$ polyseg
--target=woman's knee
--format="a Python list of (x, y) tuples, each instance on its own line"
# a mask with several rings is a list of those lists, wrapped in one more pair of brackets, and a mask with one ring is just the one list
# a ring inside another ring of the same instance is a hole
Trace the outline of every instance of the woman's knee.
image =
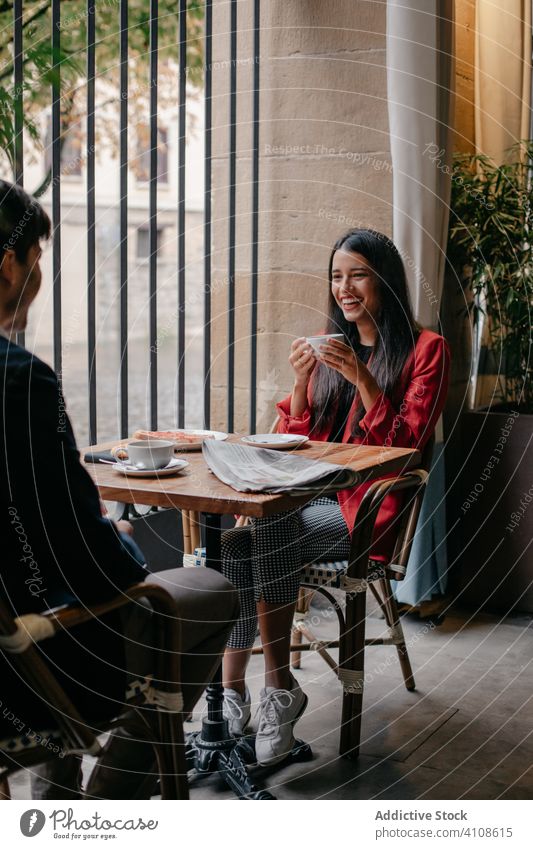
[(221, 557), (222, 565), (229, 563), (236, 562), (241, 563), (250, 559), (251, 554), (250, 533), (250, 528), (246, 527), (234, 528), (223, 533), (221, 539)]
[(221, 570), (224, 576), (242, 593), (250, 589), (253, 585), (250, 538), (248, 528), (237, 528), (228, 531), (222, 535), (221, 546)]

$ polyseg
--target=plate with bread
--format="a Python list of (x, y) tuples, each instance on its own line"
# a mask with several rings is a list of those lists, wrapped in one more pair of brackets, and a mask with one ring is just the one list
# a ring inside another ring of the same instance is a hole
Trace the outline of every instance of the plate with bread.
[(181, 429), (177, 430), (165, 430), (157, 431), (137, 430), (133, 435), (133, 439), (137, 440), (146, 439), (156, 439), (169, 440), (174, 442), (176, 446), (175, 453), (195, 451), (200, 451), (204, 440), (211, 439), (222, 441), (228, 439), (228, 434), (223, 432), (199, 429)]

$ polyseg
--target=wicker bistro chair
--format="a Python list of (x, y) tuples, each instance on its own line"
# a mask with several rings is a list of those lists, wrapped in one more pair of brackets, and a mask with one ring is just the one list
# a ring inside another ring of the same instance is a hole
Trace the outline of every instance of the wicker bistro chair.
[[(292, 654), (315, 649), (328, 664), (343, 684), (342, 717), (339, 752), (343, 756), (355, 759), (359, 754), (364, 676), (365, 646), (392, 645), (396, 647), (401, 668), (407, 690), (414, 690), (415, 684), (404, 636), (390, 582), (404, 577), (428, 476), (425, 470), (417, 469), (399, 477), (374, 482), (366, 492), (359, 507), (355, 528), (352, 536), (349, 559), (345, 561), (309, 564), (303, 569), (300, 593), (292, 632), (303, 635), (309, 642), (291, 644)], [(405, 491), (409, 499), (397, 521), (397, 534), (394, 555), (388, 566), (369, 558), (373, 531), (378, 511), (385, 497), (394, 491)], [(305, 621), (313, 592), (319, 592), (330, 601), (338, 617), (340, 629), (339, 639), (334, 641), (317, 641)], [(366, 605), (366, 592), (369, 588), (383, 611), (390, 635), (382, 638), (365, 639)], [(205, 548), (196, 548), (194, 553), (185, 553), (184, 564), (193, 567), (206, 566)], [(345, 593), (346, 603), (344, 612), (338, 599), (331, 592), (332, 588)], [(328, 649), (339, 648), (339, 661), (335, 662)], [(253, 648), (254, 655), (264, 653), (261, 645)]]
[[(100, 755), (102, 750), (97, 737), (104, 732), (120, 726), (126, 712), (135, 709), (146, 729), (146, 739), (153, 745), (160, 775), (161, 796), (165, 799), (189, 799), (182, 719), (183, 704), (180, 681), (181, 624), (176, 603), (163, 588), (144, 583), (133, 586), (121, 596), (90, 608), (70, 604), (42, 614), (28, 614), (14, 618), (0, 598), (0, 655), (29, 686), (52, 718), (53, 730), (43, 729), (0, 740), (0, 798), (10, 799), (8, 776), (15, 771), (51, 760), (59, 753)], [(95, 722), (85, 719), (57, 680), (37, 649), (37, 644), (58, 634), (142, 599), (148, 599), (153, 609), (158, 613), (159, 635), (158, 651), (154, 651), (154, 676), (129, 685), (122, 708), (117, 707), (117, 715), (108, 720)], [(2, 703), (9, 704), (9, 698), (2, 695)]]
[[(343, 686), (342, 717), (339, 752), (343, 756), (353, 759), (359, 756), (364, 678), (364, 654), (366, 646), (395, 645), (406, 688), (411, 691), (416, 687), (404, 635), (390, 581), (404, 579), (431, 464), (435, 436), (431, 436), (423, 451), (421, 467), (400, 477), (374, 482), (368, 489), (359, 507), (348, 561), (317, 562), (304, 567), (292, 630), (291, 659), (293, 668), (300, 668), (302, 651), (315, 650), (337, 675)], [(379, 508), (388, 494), (400, 490), (406, 491), (407, 502), (396, 522), (396, 543), (391, 564), (384, 564), (369, 558), (371, 540)], [(315, 638), (307, 623), (308, 612), (314, 592), (319, 592), (330, 601), (338, 617), (340, 629), (339, 639), (335, 641), (320, 641)], [(196, 544), (198, 521), (193, 513), (184, 512), (182, 516), (184, 531), (184, 566), (205, 566), (205, 550)], [(388, 629), (388, 637), (365, 639), (366, 592), (369, 588), (384, 614)], [(331, 593), (332, 588), (345, 593), (346, 604), (344, 613), (340, 603)], [(328, 650), (338, 647), (340, 660), (335, 661)], [(235, 526), (247, 525), (248, 518), (240, 516)], [(276, 432), (279, 420), (275, 419), (269, 432)], [(253, 654), (264, 653), (261, 645), (252, 649)]]
[[(309, 564), (304, 568), (293, 631), (300, 638), (291, 647), (294, 659), (299, 664), (301, 651), (316, 650), (335, 673), (343, 685), (342, 716), (339, 751), (342, 756), (355, 758), (359, 755), (364, 677), (365, 646), (395, 646), (407, 690), (415, 690), (415, 683), (404, 635), (390, 581), (392, 579), (400, 580), (404, 577), (428, 476), (426, 470), (418, 469), (395, 479), (374, 482), (367, 490), (359, 508), (348, 561), (330, 562)], [(408, 501), (397, 521), (397, 534), (394, 555), (389, 565), (368, 558), (376, 517), (383, 500), (389, 493), (401, 490), (406, 492)], [(319, 592), (330, 601), (338, 617), (340, 629), (339, 640), (327, 641), (317, 640), (309, 629), (306, 619), (313, 592)], [(380, 638), (365, 639), (366, 610), (366, 593), (369, 588), (383, 612), (388, 629), (388, 635)], [(337, 594), (332, 594), (331, 589), (344, 592), (346, 601), (344, 612)], [(328, 651), (338, 647), (339, 653), (337, 663)], [(303, 636), (307, 643), (300, 642)]]

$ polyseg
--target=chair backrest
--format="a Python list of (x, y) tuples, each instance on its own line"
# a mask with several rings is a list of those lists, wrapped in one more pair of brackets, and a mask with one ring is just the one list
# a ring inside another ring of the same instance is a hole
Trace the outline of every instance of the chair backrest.
[(425, 446), (422, 452), (422, 457), (420, 467), (429, 473), (430, 472), (435, 444), (435, 435), (436, 434), (432, 433)]
[(435, 436), (433, 432), (423, 449), (419, 469), (412, 474), (420, 476), (418, 481), (414, 480), (411, 489), (411, 494), (396, 521), (397, 533), (393, 555), (388, 569), (393, 573), (394, 579), (401, 580), (405, 579), (406, 571), (422, 505), (426, 486), (431, 467), (435, 442)]
[(385, 498), (392, 493), (402, 491), (410, 494), (408, 503), (404, 506), (395, 521), (396, 540), (393, 556), (388, 567), (393, 573), (398, 566), (398, 572), (392, 576), (399, 580), (403, 579), (407, 562), (419, 515), (428, 473), (422, 469), (415, 469), (399, 477), (376, 481), (369, 486), (362, 499), (357, 514), (357, 519), (352, 535), (348, 573), (350, 577), (365, 578), (367, 570), (368, 560), (371, 554), (375, 523), (380, 508)]
[[(402, 511), (402, 515), (398, 520), (398, 528), (394, 552), (389, 568), (393, 573), (395, 580), (404, 580), (423, 501), (426, 486), (431, 467), (435, 442), (435, 437), (433, 433), (422, 451), (420, 469), (427, 474), (422, 485), (414, 490), (410, 501)], [(399, 567), (398, 571), (393, 570), (395, 566)]]
[[(402, 510), (402, 514), (399, 520), (396, 541), (393, 555), (389, 568), (394, 574), (395, 580), (403, 580), (405, 576), (408, 562), (418, 522), (428, 476), (428, 472), (423, 468), (420, 473), (425, 476), (412, 491), (409, 502)], [(394, 568), (398, 566), (398, 572)]]

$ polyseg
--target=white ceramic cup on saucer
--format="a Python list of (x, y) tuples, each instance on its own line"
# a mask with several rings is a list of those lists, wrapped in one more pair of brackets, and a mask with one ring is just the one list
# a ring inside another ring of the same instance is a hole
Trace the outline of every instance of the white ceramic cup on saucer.
[(306, 337), (306, 341), (311, 347), (315, 355), (315, 356), (321, 353), (319, 349), (321, 345), (326, 344), (329, 339), (335, 339), (340, 341), (344, 341), (344, 334), (329, 334), (325, 335), (322, 335)]
[(134, 466), (139, 469), (154, 470), (165, 468), (173, 458), (174, 455), (175, 443), (169, 440), (149, 439), (131, 441), (125, 446), (112, 449), (111, 453), (115, 456), (120, 453), (120, 458), (119, 462), (124, 462)]

